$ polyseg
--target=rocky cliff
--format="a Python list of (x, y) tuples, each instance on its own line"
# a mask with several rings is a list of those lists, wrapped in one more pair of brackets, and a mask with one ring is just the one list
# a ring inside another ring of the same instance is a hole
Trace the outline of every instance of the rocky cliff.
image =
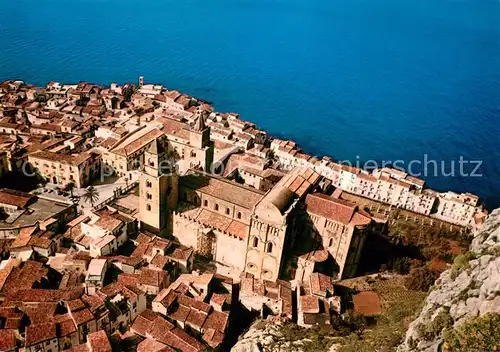
[(441, 274), (425, 301), (424, 306), (420, 314), (409, 326), (404, 342), (399, 348), (399, 352), (414, 351), (458, 351), (497, 350), (500, 346), (500, 317), (500, 252), (500, 209), (496, 209), (487, 219), (482, 229), (476, 232), (468, 253), (456, 257), (452, 267)]
[(231, 352), (306, 352), (335, 351), (335, 342), (336, 338), (325, 336), (322, 333), (315, 330), (302, 328), (294, 324), (288, 323), (281, 323), (259, 320), (253, 324), (246, 333), (242, 335), (237, 343), (231, 350)]

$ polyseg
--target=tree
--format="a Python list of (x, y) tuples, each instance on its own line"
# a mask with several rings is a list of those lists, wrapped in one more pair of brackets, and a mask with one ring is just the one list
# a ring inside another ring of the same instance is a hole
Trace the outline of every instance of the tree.
[(65, 187), (65, 191), (71, 192), (70, 193), (71, 197), (73, 198), (73, 191), (76, 187), (75, 183), (71, 181), (71, 182), (68, 183)]
[(95, 187), (91, 186), (89, 186), (86, 190), (84, 194), (83, 193), (83, 198), (91, 203), (92, 207), (93, 207), (95, 202), (99, 200), (99, 193)]
[(403, 275), (407, 274), (410, 270), (411, 265), (410, 264), (409, 258), (405, 257), (401, 258), (396, 258), (394, 261), (393, 266), (393, 270), (398, 273)]
[(415, 268), (411, 270), (407, 278), (405, 279), (404, 284), (407, 289), (417, 291), (428, 291), (429, 289), (437, 278), (437, 274), (433, 271), (426, 267), (418, 267), (420, 268)]

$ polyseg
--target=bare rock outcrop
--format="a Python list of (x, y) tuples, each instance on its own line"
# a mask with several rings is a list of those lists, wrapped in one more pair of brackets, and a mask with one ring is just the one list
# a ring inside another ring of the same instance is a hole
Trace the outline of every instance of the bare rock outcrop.
[(410, 324), (403, 343), (397, 350), (401, 352), (412, 351), (420, 351), (433, 352), (443, 349), (443, 342), (446, 338), (446, 334), (457, 330), (461, 325), (491, 313), (500, 313), (500, 208), (489, 215), (481, 230), (476, 232), (468, 252), (456, 258), (452, 267), (441, 274), (425, 301), (424, 306), (418, 317)]
[(259, 320), (252, 325), (247, 332), (243, 334), (231, 350), (233, 352), (307, 352), (312, 351), (317, 352), (330, 350), (334, 352), (337, 346), (334, 338), (330, 338), (328, 343), (320, 343), (313, 329), (309, 329), (301, 328), (294, 324)]

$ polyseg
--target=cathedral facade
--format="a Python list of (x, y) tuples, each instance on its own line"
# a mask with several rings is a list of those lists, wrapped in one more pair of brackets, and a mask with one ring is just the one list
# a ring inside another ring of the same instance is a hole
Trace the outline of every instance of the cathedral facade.
[[(274, 281), (284, 275), (288, 260), (296, 255), (297, 250), (303, 252), (299, 259), (308, 258), (306, 253), (323, 250), (327, 259), (335, 263), (331, 270), (335, 270), (338, 277), (354, 275), (364, 242), (372, 221), (370, 215), (355, 206), (316, 192), (321, 176), (309, 168), (298, 167), (283, 176), (269, 191), (265, 192), (207, 172), (212, 161), (203, 157), (195, 162), (190, 172), (180, 175), (176, 172), (168, 172), (172, 155), (169, 151), (168, 135), (156, 139), (144, 154), (145, 163), (140, 178), (140, 215), (142, 228), (155, 232), (174, 236), (181, 244), (191, 247), (200, 254), (211, 259), (220, 267), (237, 273), (245, 272), (251, 274), (256, 278)], [(190, 131), (190, 148), (196, 148), (195, 154), (211, 156), (210, 130), (205, 126), (201, 115)], [(310, 271), (298, 269), (301, 281), (306, 279)], [(166, 172), (161, 164), (168, 165)]]

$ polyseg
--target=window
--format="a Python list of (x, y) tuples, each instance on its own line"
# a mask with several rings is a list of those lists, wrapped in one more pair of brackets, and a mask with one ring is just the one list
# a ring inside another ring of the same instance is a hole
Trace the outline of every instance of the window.
[(216, 203), (214, 208), (217, 212), (219, 209), (219, 205), (217, 204)]
[(147, 192), (146, 196), (148, 200), (151, 200), (152, 198), (152, 194), (148, 193)]
[(226, 208), (226, 215), (229, 215), (230, 213), (230, 209), (228, 208)]
[(151, 211), (151, 205), (147, 204), (146, 208), (147, 208), (148, 211)]
[(267, 245), (267, 253), (272, 253), (273, 245), (270, 241)]
[(152, 186), (152, 185), (151, 181), (146, 181), (146, 187), (151, 188)]
[(242, 215), (241, 212), (238, 212), (237, 214), (237, 218), (240, 219), (241, 219)]
[(256, 248), (258, 246), (258, 242), (259, 242), (257, 237), (254, 237), (252, 243), (252, 247)]
[(328, 246), (331, 247), (333, 244), (333, 238), (331, 238), (330, 237)]
[(208, 207), (208, 200), (204, 200), (204, 206), (207, 207)]

